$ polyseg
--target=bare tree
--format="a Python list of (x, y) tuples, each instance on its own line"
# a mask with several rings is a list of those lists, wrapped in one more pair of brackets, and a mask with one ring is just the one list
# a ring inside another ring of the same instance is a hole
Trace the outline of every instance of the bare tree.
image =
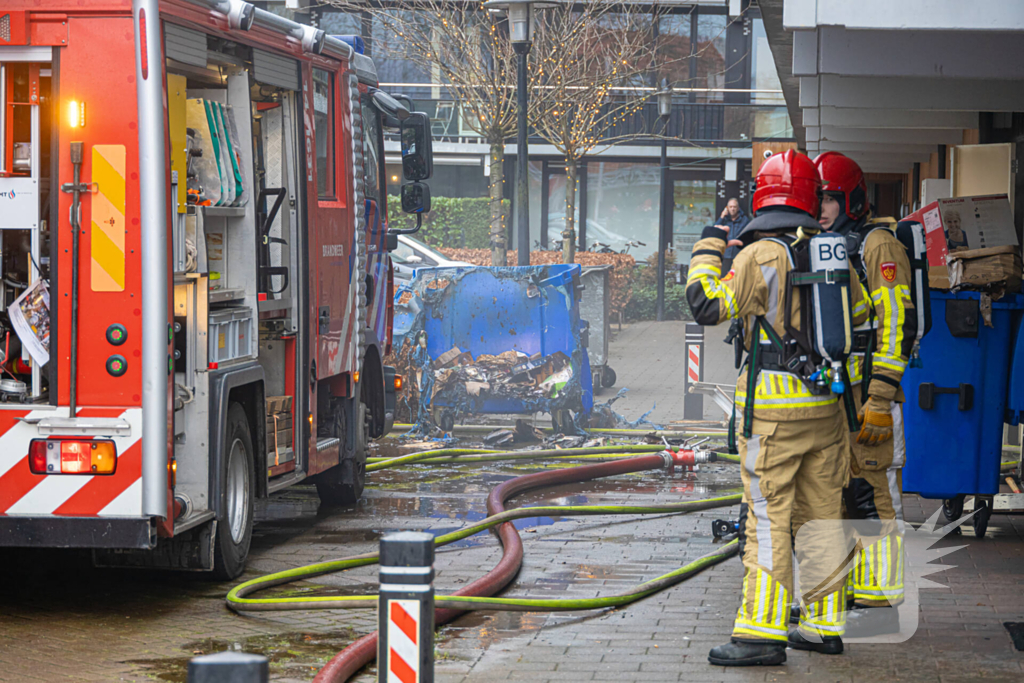
[(324, 0), (328, 4), (344, 11), (368, 13), (378, 25), (401, 39), (393, 41), (374, 41), (374, 52), (394, 58), (407, 59), (423, 67), (435, 76), (460, 107), (464, 125), (482, 137), (489, 144), (490, 160), (489, 190), (490, 202), (490, 244), (492, 266), (507, 266), (506, 232), (502, 202), (504, 184), (503, 167), (505, 142), (516, 132), (515, 60), (504, 19), (482, 7), (481, 0), (412, 0), (398, 3), (376, 2), (369, 0)]
[(633, 2), (611, 1), (568, 5), (539, 13), (534, 41), (534, 56), (531, 72), (532, 95), (531, 122), (537, 133), (548, 141), (564, 157), (567, 180), (565, 195), (565, 223), (562, 235), (563, 262), (574, 263), (576, 242), (575, 221), (579, 161), (596, 148), (640, 136), (650, 137), (654, 132), (636, 128), (627, 133), (617, 134), (617, 127), (640, 114), (644, 106), (656, 92), (646, 84), (657, 56), (652, 26), (662, 11), (657, 3), (645, 6)]

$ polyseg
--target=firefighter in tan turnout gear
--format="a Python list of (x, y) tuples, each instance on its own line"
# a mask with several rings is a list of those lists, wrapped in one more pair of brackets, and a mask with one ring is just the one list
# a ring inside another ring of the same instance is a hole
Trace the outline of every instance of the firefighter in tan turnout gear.
[(906, 249), (894, 234), (895, 222), (890, 219), (873, 219), (867, 202), (866, 183), (859, 165), (838, 152), (824, 152), (814, 160), (824, 185), (820, 223), (825, 229), (846, 236), (850, 259), (863, 287), (865, 300), (869, 302), (869, 321), (855, 331), (854, 351), (848, 365), (856, 407), (864, 422), (860, 432), (852, 435), (852, 476), (844, 491), (844, 511), (846, 518), (882, 521), (879, 537), (858, 553), (850, 574), (848, 596), (853, 608), (847, 615), (847, 634), (856, 637), (899, 632), (897, 607), (904, 599), (901, 484), (901, 472), (905, 457), (901, 405), (905, 400), (900, 384), (916, 335), (917, 320), (911, 297), (911, 267)]
[[(834, 571), (844, 566), (842, 542), (797, 549), (802, 587), (814, 586), (800, 597), (801, 615), (798, 630), (787, 632), (793, 589), (793, 539), (801, 526), (811, 520), (841, 519), (841, 493), (849, 465), (849, 423), (834, 391), (841, 383), (843, 353), (810, 368), (808, 316), (813, 308), (821, 320), (838, 315), (839, 350), (849, 353), (853, 326), (865, 319), (866, 308), (855, 278), (850, 277), (843, 238), (818, 232), (820, 178), (810, 158), (790, 150), (768, 159), (759, 170), (753, 204), (755, 217), (740, 235), (744, 246), (727, 275), (719, 272), (727, 236), (720, 228), (708, 227), (693, 249), (686, 294), (697, 323), (711, 326), (736, 317), (744, 320), (743, 343), (749, 356), (737, 381), (735, 423), (747, 511), (744, 533), (742, 600), (730, 642), (710, 650), (709, 662), (721, 665), (782, 664), (787, 646), (835, 654), (841, 653), (844, 624), (844, 576)], [(798, 264), (826, 255), (842, 258), (841, 268), (802, 272)], [(810, 286), (831, 286), (832, 306), (813, 304)], [(806, 580), (820, 573), (822, 581)]]

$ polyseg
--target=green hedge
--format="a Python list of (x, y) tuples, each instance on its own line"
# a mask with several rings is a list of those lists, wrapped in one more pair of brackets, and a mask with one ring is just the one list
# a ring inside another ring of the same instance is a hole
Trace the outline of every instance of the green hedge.
[[(631, 298), (627, 310), (627, 317), (632, 320), (656, 320), (656, 285), (634, 285)], [(664, 316), (666, 320), (693, 320), (686, 297), (685, 287), (670, 281), (665, 286)]]
[[(455, 248), (486, 249), (490, 248), (489, 232), (490, 216), (490, 199), (485, 197), (466, 198), (448, 197), (433, 197), (431, 200), (432, 210), (424, 216), (423, 226), (416, 238), (434, 247)], [(393, 228), (413, 228), (416, 223), (416, 216), (402, 213), (400, 209), (400, 198), (391, 196), (388, 202), (388, 214), (389, 226)], [(509, 223), (510, 202), (504, 200), (503, 207), (506, 215), (505, 226)]]

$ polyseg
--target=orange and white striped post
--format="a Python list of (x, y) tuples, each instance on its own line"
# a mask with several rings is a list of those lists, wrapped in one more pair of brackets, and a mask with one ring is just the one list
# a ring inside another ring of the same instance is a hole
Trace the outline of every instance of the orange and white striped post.
[(685, 341), (687, 373), (684, 389), (684, 413), (683, 418), (687, 420), (703, 420), (703, 396), (698, 393), (690, 393), (690, 384), (703, 381), (704, 371), (704, 346), (705, 338), (703, 326), (693, 323), (687, 323), (685, 331)]
[(434, 540), (431, 534), (419, 532), (400, 532), (384, 536), (380, 545), (379, 629), (378, 648), (378, 683), (433, 683), (434, 677), (433, 647), (434, 629), (434, 599), (433, 580)]

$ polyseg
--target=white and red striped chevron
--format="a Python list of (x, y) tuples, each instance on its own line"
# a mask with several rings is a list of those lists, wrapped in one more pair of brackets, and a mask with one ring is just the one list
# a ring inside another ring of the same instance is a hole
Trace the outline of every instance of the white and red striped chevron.
[(690, 382), (696, 382), (700, 381), (700, 345), (688, 345), (688, 378)]
[(142, 516), (141, 452), (142, 408), (117, 409), (101, 408), (83, 408), (78, 410), (77, 417), (118, 417), (127, 421), (131, 427), (129, 436), (108, 437), (116, 443), (118, 458), (115, 473), (111, 475), (38, 475), (31, 473), (28, 461), (29, 442), (34, 438), (40, 438), (34, 420), (67, 414), (67, 408), (55, 410), (20, 411), (16, 410), (0, 411), (0, 515), (38, 516), (43, 515), (88, 516)]
[(416, 600), (390, 600), (388, 604), (387, 642), (389, 647), (386, 683), (418, 683), (419, 679), (420, 651), (418, 637), (420, 622), (420, 602)]

